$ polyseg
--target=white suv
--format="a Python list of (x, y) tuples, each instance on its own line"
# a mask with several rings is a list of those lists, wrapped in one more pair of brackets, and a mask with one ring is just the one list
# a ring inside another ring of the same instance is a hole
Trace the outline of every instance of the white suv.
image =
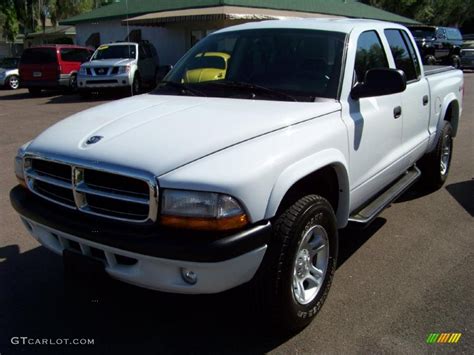
[(78, 88), (81, 95), (87, 97), (93, 91), (98, 91), (113, 88), (129, 88), (133, 94), (140, 93), (144, 84), (155, 85), (158, 71), (159, 61), (157, 52), (153, 45), (146, 41), (138, 43), (126, 42), (109, 43), (99, 46), (92, 56), (90, 60), (81, 66), (78, 76)]

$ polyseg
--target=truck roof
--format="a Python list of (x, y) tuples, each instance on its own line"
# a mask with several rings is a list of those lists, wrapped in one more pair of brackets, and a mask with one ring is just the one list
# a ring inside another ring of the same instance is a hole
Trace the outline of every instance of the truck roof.
[(235, 26), (225, 28), (216, 32), (219, 33), (237, 30), (263, 29), (268, 28), (284, 28), (305, 29), (309, 29), (349, 33), (357, 28), (364, 30), (374, 29), (397, 28), (405, 28), (399, 24), (382, 21), (363, 19), (350, 19), (328, 18), (305, 18), (303, 19), (271, 20), (267, 21), (253, 22)]

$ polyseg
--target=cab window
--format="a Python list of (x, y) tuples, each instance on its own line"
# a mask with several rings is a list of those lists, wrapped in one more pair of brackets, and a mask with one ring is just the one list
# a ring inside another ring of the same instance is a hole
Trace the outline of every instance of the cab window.
[(406, 76), (407, 81), (418, 80), (418, 75), (412, 56), (404, 39), (400, 30), (391, 29), (384, 31), (391, 50), (391, 52), (395, 62), (396, 68), (404, 71)]
[(355, 74), (356, 76), (355, 81), (360, 82), (364, 82), (365, 74), (369, 69), (380, 68), (388, 68), (388, 61), (380, 39), (375, 31), (368, 31), (362, 33), (359, 37), (357, 45), (357, 49), (355, 63)]

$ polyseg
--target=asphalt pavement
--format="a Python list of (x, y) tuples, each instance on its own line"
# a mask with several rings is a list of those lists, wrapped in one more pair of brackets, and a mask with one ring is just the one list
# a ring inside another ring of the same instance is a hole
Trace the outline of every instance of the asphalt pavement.
[[(32, 99), (25, 90), (12, 91), (0, 90), (0, 354), (75, 353), (153, 354), (172, 353), (272, 353), (280, 354), (445, 353), (474, 353), (474, 73), (465, 73), (465, 102), (449, 178), (444, 188), (427, 195), (420, 186), (415, 186), (383, 212), (369, 228), (362, 230), (346, 230), (341, 232), (340, 262), (328, 299), (312, 324), (300, 333), (291, 337), (278, 334), (271, 327), (262, 328), (255, 319), (247, 298), (237, 290), (219, 295), (191, 297), (152, 292), (105, 279), (89, 284), (78, 284), (71, 290), (76, 297), (65, 291), (61, 258), (44, 249), (28, 234), (10, 205), (8, 194), (16, 182), (13, 172), (13, 158), (18, 147), (55, 122), (77, 112), (113, 99), (82, 101), (79, 96), (50, 93)], [(19, 337), (57, 342), (61, 339), (93, 339), (93, 345), (25, 345)], [(462, 333), (458, 344), (426, 344), (429, 333)]]

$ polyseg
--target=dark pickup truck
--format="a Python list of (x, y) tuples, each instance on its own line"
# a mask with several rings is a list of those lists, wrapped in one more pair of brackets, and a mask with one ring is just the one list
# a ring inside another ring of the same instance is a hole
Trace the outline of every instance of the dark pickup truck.
[(458, 68), (461, 66), (460, 52), (463, 41), (462, 36), (458, 29), (446, 27), (428, 26), (424, 25), (422, 26), (408, 26), (409, 30), (411, 31), (416, 42), (423, 60), (423, 63), (428, 65), (443, 64), (448, 64)]

